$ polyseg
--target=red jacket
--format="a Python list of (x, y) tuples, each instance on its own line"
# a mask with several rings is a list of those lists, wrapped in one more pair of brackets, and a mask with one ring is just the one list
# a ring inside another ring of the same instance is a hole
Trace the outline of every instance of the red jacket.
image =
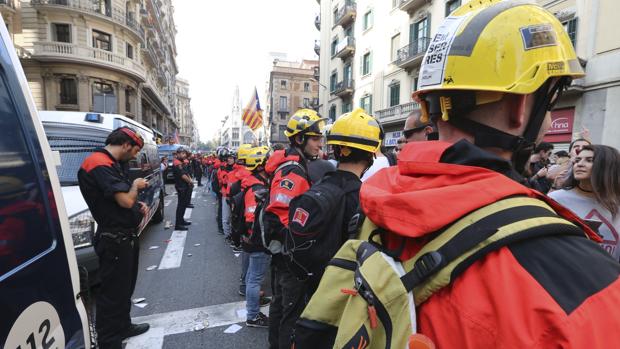
[(286, 167), (274, 174), (277, 168), (282, 164), (288, 161), (302, 162), (301, 158), (294, 149), (275, 151), (267, 161), (265, 169), (268, 174), (273, 177), (270, 189), (270, 201), (265, 211), (278, 217), (279, 221), (284, 227), (288, 228), (288, 216), (289, 204), (292, 199), (302, 194), (310, 188), (310, 183), (303, 171), (297, 167), (292, 165)]
[[(439, 348), (620, 348), (620, 340), (616, 335), (620, 330), (620, 265), (614, 261), (592, 241), (583, 237), (562, 235), (533, 239), (504, 247), (489, 254), (469, 267), (448, 286), (438, 291), (417, 309), (418, 332), (429, 336)], [(581, 226), (591, 240), (598, 241), (596, 235), (573, 214), (542, 194), (521, 185), (503, 174), (483, 167), (503, 166), (502, 160), (463, 141), (454, 145), (442, 142), (409, 143), (399, 155), (398, 166), (381, 170), (363, 184), (360, 194), (362, 207), (367, 217), (392, 233), (386, 235), (387, 245), (394, 248), (403, 236), (410, 238), (401, 258), (408, 259), (422, 247), (431, 234), (452, 223), (464, 215), (506, 197), (517, 195), (527, 196), (544, 200), (559, 214)], [(457, 154), (469, 154), (470, 159), (461, 157)]]
[(220, 185), (220, 191), (223, 197), (228, 197), (228, 180), (227, 178), (229, 174), (233, 171), (234, 171), (234, 167), (230, 167), (230, 168), (223, 163), (222, 163), (218, 171), (217, 175), (218, 181)]

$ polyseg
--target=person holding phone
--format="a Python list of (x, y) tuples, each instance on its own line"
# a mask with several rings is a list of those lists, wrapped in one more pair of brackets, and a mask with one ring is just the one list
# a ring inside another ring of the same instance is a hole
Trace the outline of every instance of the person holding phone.
[(620, 260), (620, 216), (619, 212), (620, 202), (620, 154), (617, 149), (602, 145), (585, 145), (575, 157), (572, 173), (562, 190), (551, 192), (549, 196), (571, 210), (588, 223), (603, 239), (601, 246), (613, 256), (615, 260)]

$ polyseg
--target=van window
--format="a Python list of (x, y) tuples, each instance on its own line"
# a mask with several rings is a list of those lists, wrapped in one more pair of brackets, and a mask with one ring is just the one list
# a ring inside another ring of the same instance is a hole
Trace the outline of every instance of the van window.
[(52, 224), (57, 225), (58, 218), (56, 212), (51, 210), (48, 201), (54, 195), (44, 184), (50, 178), (43, 178), (44, 165), (35, 162), (31, 148), (37, 155), (38, 144), (29, 146), (28, 137), (36, 137), (31, 120), (20, 120), (20, 114), (14, 104), (8, 90), (4, 75), (0, 72), (0, 281), (6, 278), (21, 267), (52, 250), (54, 246), (54, 238)]
[(53, 128), (46, 125), (45, 130), (50, 146), (53, 151), (59, 151), (61, 159), (61, 165), (57, 167), (58, 174), (61, 185), (66, 186), (72, 186), (78, 184), (77, 174), (81, 165), (86, 157), (92, 153), (95, 149), (105, 146), (105, 142), (107, 135), (103, 133), (99, 136), (94, 135), (82, 136), (75, 135), (75, 132), (70, 132), (57, 128)]

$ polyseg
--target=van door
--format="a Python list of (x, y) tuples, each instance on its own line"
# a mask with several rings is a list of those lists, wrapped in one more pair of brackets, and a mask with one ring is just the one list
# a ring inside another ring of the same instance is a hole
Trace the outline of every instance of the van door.
[(13, 349), (46, 348), (83, 348), (89, 342), (85, 312), (82, 302), (78, 295), (79, 285), (77, 267), (63, 201), (57, 199), (60, 189), (51, 154), (30, 95), (27, 89), (27, 83), (4, 24), (0, 19), (0, 33), (3, 37), (0, 46), (0, 347)]

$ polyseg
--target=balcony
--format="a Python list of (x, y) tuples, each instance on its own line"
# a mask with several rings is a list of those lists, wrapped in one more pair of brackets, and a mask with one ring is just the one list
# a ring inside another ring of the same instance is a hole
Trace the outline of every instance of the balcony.
[(410, 69), (415, 66), (419, 65), (429, 45), (431, 39), (429, 38), (423, 37), (412, 43), (411, 43), (397, 51), (397, 56), (396, 65), (404, 69)]
[(332, 93), (342, 98), (353, 94), (354, 90), (354, 80), (345, 80), (337, 83), (333, 92)]
[(431, 0), (400, 0), (399, 9), (408, 13), (411, 15), (425, 4), (430, 3), (433, 1)]
[(313, 78), (318, 81), (320, 80), (320, 68), (318, 66), (314, 66), (316, 67), (313, 67)]
[(279, 105), (278, 108), (277, 112), (280, 113), (290, 113), (290, 107), (287, 105)]
[(352, 23), (355, 19), (356, 15), (356, 1), (346, 0), (344, 6), (337, 11), (336, 16), (334, 20), (334, 27), (341, 26), (345, 27)]
[(0, 0), (0, 12), (1, 10), (3, 14), (5, 11), (12, 14), (16, 12), (15, 4), (14, 1), (16, 0)]
[(403, 104), (397, 105), (389, 108), (376, 111), (374, 115), (382, 125), (404, 121), (411, 112), (420, 108), (419, 104), (416, 102), (410, 102)]
[(316, 40), (315, 41), (314, 48), (314, 52), (318, 55), (320, 55), (320, 41)]
[(122, 9), (112, 6), (103, 8), (93, 1), (81, 0), (31, 0), (32, 6), (39, 9), (44, 8), (53, 9), (57, 9), (64, 12), (68, 9), (71, 9), (80, 13), (91, 15), (96, 17), (127, 28), (132, 33), (137, 36), (140, 40), (144, 40), (145, 35), (144, 30), (136, 19), (134, 13), (127, 13)]
[(320, 105), (319, 100), (319, 98), (312, 98), (312, 99), (309, 106), (311, 109), (318, 110)]
[(168, 95), (162, 86), (158, 82), (158, 77), (153, 71), (149, 71), (146, 75), (146, 82), (144, 85), (144, 90), (155, 103), (159, 108), (163, 109), (166, 114), (171, 115), (171, 109), (167, 99), (163, 97)]
[(346, 58), (355, 53), (355, 38), (351, 36), (348, 36), (338, 42), (335, 49), (335, 53), (334, 57), (338, 57), (344, 60)]
[(317, 15), (314, 22), (316, 29), (320, 31), (321, 27), (321, 20), (320, 15)]
[(138, 62), (123, 56), (108, 51), (86, 46), (77, 45), (68, 43), (52, 42), (35, 42), (32, 57), (40, 61), (65, 62), (69, 62), (93, 65), (121, 72), (129, 75), (135, 78), (141, 82), (145, 81), (145, 73), (144, 69)]

